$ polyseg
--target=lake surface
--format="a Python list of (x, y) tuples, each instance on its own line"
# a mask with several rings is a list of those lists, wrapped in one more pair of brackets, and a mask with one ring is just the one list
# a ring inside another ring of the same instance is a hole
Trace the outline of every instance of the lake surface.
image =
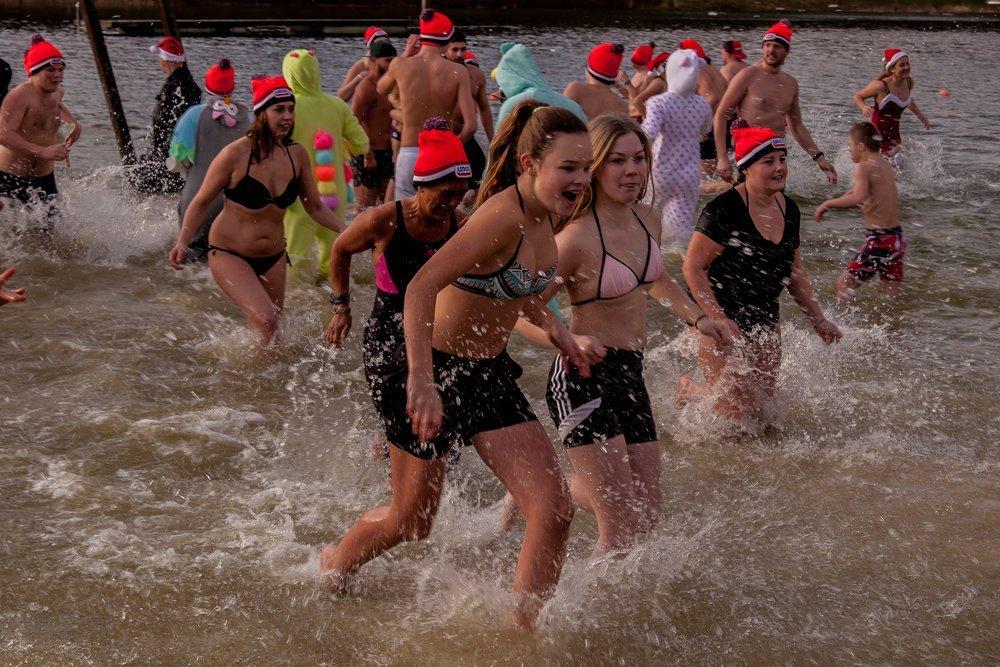
[[(1000, 659), (1000, 487), (997, 462), (998, 412), (1000, 143), (996, 139), (1000, 89), (991, 60), (997, 34), (964, 30), (806, 28), (797, 31), (786, 70), (799, 78), (805, 122), (848, 181), (845, 131), (860, 118), (849, 97), (879, 71), (882, 48), (903, 47), (911, 53), (918, 102), (935, 127), (926, 132), (909, 113), (902, 124), (907, 158), (900, 182), (902, 221), (910, 242), (905, 293), (895, 304), (866, 296), (855, 310), (835, 310), (833, 282), (862, 239), (858, 213), (834, 213), (818, 226), (810, 217), (815, 204), (836, 193), (800, 149), (792, 148), (789, 191), (803, 209), (803, 255), (821, 302), (846, 333), (842, 345), (825, 348), (785, 296), (783, 386), (760, 429), (735, 434), (696, 405), (680, 410), (673, 403), (677, 377), (694, 369), (691, 343), (675, 316), (653, 307), (646, 371), (662, 442), (664, 509), (661, 525), (628, 556), (594, 564), (588, 559), (597, 531), (592, 517), (578, 512), (562, 582), (533, 637), (509, 630), (509, 589), (522, 532), (501, 536), (495, 527), (501, 486), (471, 450), (454, 466), (432, 539), (403, 547), (363, 568), (352, 595), (333, 599), (316, 586), (317, 551), (388, 494), (386, 467), (368, 457), (369, 443), (380, 433), (360, 367), (361, 322), (373, 295), (371, 262), (356, 260), (357, 319), (347, 348), (331, 351), (320, 339), (330, 313), (323, 290), (301, 282), (289, 286), (285, 350), (276, 360), (249, 359), (242, 317), (202, 267), (175, 273), (164, 259), (177, 231), (175, 200), (124, 193), (114, 140), (84, 33), (60, 26), (45, 33), (67, 54), (66, 103), (85, 128), (69, 166), (56, 169), (66, 208), (52, 247), (38, 248), (12, 231), (30, 222), (10, 210), (0, 214), (0, 266), (16, 264), (30, 301), (0, 310), (0, 663), (363, 663), (382, 664), (661, 663), (997, 663)], [(556, 89), (580, 75), (589, 45), (608, 39), (666, 44), (696, 36), (714, 56), (724, 39), (738, 38), (755, 58), (758, 29), (650, 29), (623, 20), (601, 28), (508, 27), (470, 32), (470, 45), (489, 72), (506, 37), (527, 42)], [(316, 49), (330, 91), (362, 50), (362, 39), (194, 38), (185, 41), (196, 78), (222, 55), (233, 60), (244, 100), (252, 72), (278, 73), (284, 52), (301, 47)], [(142, 38), (107, 37), (132, 132), (141, 138), (162, 77)], [(543, 396), (549, 355), (515, 339), (511, 354), (525, 366), (524, 388), (551, 434)], [(33, 31), (9, 26), (0, 29), (0, 54), (16, 67)], [(679, 276), (679, 255), (667, 255), (667, 268)]]

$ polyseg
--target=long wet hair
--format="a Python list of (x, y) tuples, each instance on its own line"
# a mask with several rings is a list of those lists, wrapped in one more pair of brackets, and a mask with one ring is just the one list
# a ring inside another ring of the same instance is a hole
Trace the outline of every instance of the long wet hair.
[(597, 117), (588, 123), (588, 131), (591, 142), (594, 158), (590, 168), (592, 180), (579, 200), (573, 214), (567, 220), (559, 221), (554, 228), (556, 232), (560, 231), (571, 221), (579, 217), (596, 199), (596, 186), (594, 180), (609, 158), (614, 143), (621, 137), (631, 133), (636, 135), (640, 140), (648, 167), (646, 180), (637, 196), (636, 201), (642, 201), (646, 196), (648, 188), (652, 187), (652, 146), (650, 140), (637, 122), (623, 114), (608, 114)]
[(557, 134), (587, 133), (587, 127), (574, 113), (562, 108), (548, 106), (536, 101), (528, 100), (517, 105), (501, 123), (489, 148), (489, 165), (475, 204), (476, 209), (490, 198), (514, 184), (520, 174), (519, 155), (528, 154), (534, 159), (541, 159), (549, 151)]
[(294, 131), (294, 123), (284, 138), (280, 139), (271, 131), (266, 119), (266, 108), (254, 114), (253, 122), (246, 135), (250, 140), (251, 147), (250, 152), (250, 161), (259, 163), (270, 155), (274, 148), (280, 145), (287, 147), (295, 143), (292, 138)]

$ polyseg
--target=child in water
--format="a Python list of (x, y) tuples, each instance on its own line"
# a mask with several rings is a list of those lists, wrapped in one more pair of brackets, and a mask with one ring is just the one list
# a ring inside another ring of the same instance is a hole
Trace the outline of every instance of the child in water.
[(866, 229), (865, 241), (855, 258), (846, 268), (837, 282), (838, 301), (842, 304), (849, 300), (851, 291), (878, 274), (886, 294), (893, 297), (897, 295), (903, 279), (903, 261), (905, 257), (906, 243), (899, 221), (898, 195), (894, 167), (880, 154), (880, 138), (875, 128), (869, 123), (858, 123), (851, 128), (848, 135), (850, 156), (855, 165), (853, 189), (840, 197), (824, 201), (815, 211), (814, 218), (818, 223), (829, 209), (860, 207), (864, 218)]

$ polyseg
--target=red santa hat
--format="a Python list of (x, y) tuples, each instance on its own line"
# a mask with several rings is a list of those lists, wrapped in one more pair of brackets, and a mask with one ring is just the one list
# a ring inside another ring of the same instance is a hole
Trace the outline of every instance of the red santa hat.
[(648, 71), (652, 72), (664, 66), (670, 56), (670, 52), (662, 52), (651, 59), (647, 66)]
[(282, 76), (267, 77), (263, 76), (255, 76), (251, 81), (253, 108), (253, 113), (260, 113), (270, 106), (283, 102), (294, 101), (294, 96), (290, 87)]
[(908, 53), (900, 49), (891, 48), (885, 50), (883, 59), (884, 67), (886, 71), (890, 70), (899, 60), (905, 57), (908, 58)]
[(480, 66), (477, 58), (473, 52), (469, 51), (465, 51), (463, 55), (463, 60), (464, 64), (473, 66), (478, 67)]
[(735, 40), (728, 40), (723, 43), (723, 50), (736, 60), (741, 61), (747, 58), (746, 54), (742, 49), (741, 41)]
[(228, 59), (223, 58), (217, 63), (211, 66), (206, 72), (204, 81), (207, 92), (211, 94), (224, 97), (229, 96), (233, 93), (235, 86), (235, 72)]
[(637, 66), (647, 66), (654, 56), (655, 42), (651, 41), (649, 43), (640, 45), (633, 50), (630, 59), (633, 64)]
[(160, 59), (170, 62), (181, 63), (185, 62), (184, 48), (180, 40), (175, 37), (169, 36), (164, 38), (156, 44), (149, 47), (150, 52), (158, 55)]
[(446, 15), (433, 9), (426, 9), (421, 12), (419, 22), (420, 38), (422, 42), (440, 46), (446, 45), (452, 38), (454, 31), (454, 24)]
[(471, 178), (472, 171), (462, 143), (458, 137), (451, 132), (449, 122), (440, 116), (427, 118), (418, 137), (418, 155), (413, 168), (413, 184), (430, 183), (451, 176), (459, 178)]
[(26, 74), (29, 77), (39, 72), (49, 66), (65, 65), (62, 53), (51, 43), (47, 41), (40, 34), (35, 34), (31, 39), (30, 46), (25, 52), (23, 63)]
[(373, 42), (378, 39), (388, 39), (388, 35), (384, 30), (377, 26), (371, 26), (364, 32), (364, 37), (366, 44), (366, 48), (370, 49)]
[(740, 126), (734, 122), (732, 132), (737, 169), (741, 172), (766, 155), (776, 151), (788, 152), (783, 138), (776, 132), (769, 128), (744, 125)]
[(790, 49), (792, 37), (792, 29), (790, 21), (786, 19), (781, 19), (767, 30), (763, 36), (762, 40), (762, 44), (771, 41), (776, 41), (782, 43), (786, 49)]
[(707, 62), (708, 58), (701, 44), (695, 39), (688, 38), (681, 41), (679, 44), (679, 49), (686, 49), (694, 51), (698, 57)]
[(616, 81), (620, 70), (624, 52), (624, 46), (618, 43), (604, 42), (593, 48), (588, 55), (587, 66), (587, 72), (597, 80), (606, 84), (611, 84)]

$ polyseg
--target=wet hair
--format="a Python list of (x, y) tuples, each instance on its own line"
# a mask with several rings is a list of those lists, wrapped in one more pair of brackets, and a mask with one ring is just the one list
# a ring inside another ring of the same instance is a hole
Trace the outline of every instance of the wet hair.
[(733, 54), (734, 50), (733, 40), (727, 40), (723, 42), (723, 49), (726, 53)]
[(466, 36), (464, 32), (458, 29), (455, 29), (452, 36), (449, 41), (451, 43), (467, 43)]
[(550, 149), (557, 134), (563, 133), (567, 134), (586, 133), (588, 128), (574, 113), (566, 109), (548, 106), (533, 100), (527, 100), (517, 105), (504, 119), (500, 125), (489, 148), (488, 167), (475, 204), (476, 209), (491, 197), (514, 184), (520, 173), (519, 156), (525, 154), (540, 160)]
[(294, 143), (292, 137), (294, 130), (294, 124), (284, 138), (280, 139), (272, 132), (267, 122), (266, 109), (253, 115), (253, 122), (246, 135), (250, 140), (251, 147), (250, 154), (250, 161), (259, 163), (272, 153), (274, 148), (279, 145), (288, 146)]
[(848, 135), (851, 140), (862, 144), (866, 150), (875, 152), (879, 151), (880, 147), (881, 138), (876, 128), (871, 123), (856, 123), (850, 129)]
[[(646, 180), (637, 196), (636, 201), (644, 199), (651, 184), (652, 164), (652, 148), (650, 140), (638, 123), (623, 114), (608, 114), (597, 117), (587, 125), (593, 151), (593, 161), (590, 168), (592, 181), (579, 201), (573, 215), (568, 220), (575, 219), (592, 204), (596, 196), (596, 181), (599, 173), (607, 161), (615, 142), (621, 137), (631, 133), (637, 136), (640, 140), (648, 167)], [(561, 230), (569, 220), (557, 224), (555, 232)]]

